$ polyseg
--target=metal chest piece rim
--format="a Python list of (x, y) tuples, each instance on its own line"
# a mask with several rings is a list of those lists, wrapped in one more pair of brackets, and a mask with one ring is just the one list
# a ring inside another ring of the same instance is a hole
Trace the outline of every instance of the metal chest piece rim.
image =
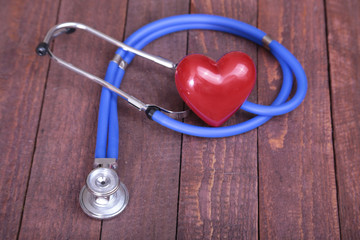
[(116, 159), (105, 158), (95, 159), (94, 165), (96, 168), (91, 171), (87, 177), (86, 184), (82, 189), (79, 196), (80, 205), (85, 214), (93, 218), (101, 220), (114, 217), (123, 211), (127, 205), (129, 200), (129, 194), (127, 188), (120, 180), (115, 170), (114, 170), (117, 166)]

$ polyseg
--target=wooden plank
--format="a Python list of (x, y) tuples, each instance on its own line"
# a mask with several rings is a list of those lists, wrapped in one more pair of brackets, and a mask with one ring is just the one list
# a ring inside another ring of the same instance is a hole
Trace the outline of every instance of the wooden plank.
[[(87, 217), (80, 208), (78, 198), (80, 190), (85, 183), (85, 179), (92, 167), (94, 156), (98, 105), (100, 90), (99, 86), (52, 62), (49, 74), (37, 143), (25, 206), (20, 239), (98, 239), (100, 235), (101, 222)], [(62, 0), (59, 16), (59, 22), (72, 21), (82, 22), (102, 31), (116, 38), (122, 38), (124, 26), (119, 24), (124, 22), (126, 9), (126, 1), (107, 1), (107, 5), (95, 0), (83, 1)], [(78, 31), (72, 35), (61, 36), (55, 43), (54, 52), (68, 61), (98, 75), (103, 76), (109, 60), (113, 58), (114, 47), (103, 41), (81, 31)], [(33, 59), (38, 62), (47, 61), (47, 57), (43, 59)], [(50, 28), (52, 24), (47, 23), (45, 28)], [(42, 36), (46, 33), (43, 29)]]
[[(119, 154), (119, 175), (128, 188), (130, 196), (129, 204), (122, 214), (110, 221), (103, 221), (102, 239), (174, 239), (176, 231), (177, 203), (178, 193), (181, 135), (165, 128), (147, 119), (145, 115), (137, 111), (121, 101), (119, 105), (120, 139)], [(121, 88), (147, 103), (154, 103), (169, 109), (182, 109), (183, 104), (176, 91), (174, 80), (174, 72), (161, 66), (140, 58), (136, 57), (127, 70)], [(129, 0), (126, 30), (126, 37), (144, 25), (161, 18), (173, 15), (184, 14), (188, 12), (188, 2), (175, 0), (163, 1)], [(179, 61), (186, 53), (186, 45), (187, 35), (185, 31), (164, 37), (145, 47), (145, 51), (171, 60), (175, 62)]]
[[(234, 137), (215, 139), (199, 138), (184, 135), (182, 153), (181, 178), (178, 229), (178, 239), (257, 239), (258, 232), (257, 167), (257, 130)], [(256, 45), (245, 40), (228, 34), (205, 31), (190, 31), (189, 40), (189, 53), (201, 53), (218, 60), (223, 55), (231, 51), (241, 51), (247, 53), (256, 63), (257, 57)], [(225, 16), (243, 21), (256, 26), (257, 12), (257, 1), (204, 1), (192, 0), (191, 5), (191, 13), (205, 13)], [(224, 125), (232, 125), (251, 117), (246, 114), (239, 112)], [(206, 125), (194, 116), (185, 122), (192, 124)], [(256, 102), (256, 86), (249, 100)]]
[(33, 2), (17, 0), (13, 1), (1, 1), (0, 16), (1, 23), (0, 28), (1, 33), (0, 38), (0, 115), (0, 147), (1, 157), (0, 180), (0, 239), (15, 239), (21, 222), (21, 218), (26, 189), (34, 148), (47, 71), (49, 58), (39, 62), (33, 50), (49, 24), (55, 24), (58, 1), (39, 1)]
[(328, 42), (330, 62), (331, 89), (332, 97), (332, 112), (334, 127), (334, 139), (336, 159), (336, 165), (338, 185), (338, 193), (341, 235), (342, 239), (360, 239), (360, 150), (360, 111), (359, 104), (360, 98), (359, 94), (360, 90), (360, 75), (359, 71), (360, 61), (359, 50), (360, 52), (360, 29), (359, 22), (360, 2), (355, 0), (339, 1), (330, 0), (326, 2), (328, 33)]
[[(267, 239), (339, 239), (339, 233), (333, 151), (331, 118), (330, 113), (329, 82), (327, 68), (327, 56), (323, 1), (281, 1), (259, 0), (259, 27), (290, 50), (302, 64), (308, 77), (309, 85), (308, 92), (304, 103), (293, 112), (273, 119), (265, 125), (259, 128), (259, 153), (260, 237)], [(259, 71), (259, 102), (263, 104), (269, 104), (274, 98), (280, 88), (281, 71), (275, 60), (262, 50), (259, 55), (259, 66), (263, 66)]]

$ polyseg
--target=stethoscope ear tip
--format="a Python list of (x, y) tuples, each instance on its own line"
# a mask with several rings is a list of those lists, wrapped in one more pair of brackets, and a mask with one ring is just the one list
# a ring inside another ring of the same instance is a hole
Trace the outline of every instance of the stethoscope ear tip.
[(86, 185), (82, 189), (80, 193), (79, 198), (80, 205), (84, 212), (89, 216), (93, 218), (101, 220), (110, 218), (114, 217), (123, 211), (127, 205), (129, 200), (129, 195), (128, 191), (126, 187), (119, 179), (118, 175), (113, 169), (105, 167), (98, 167), (91, 171), (88, 176), (86, 181)]
[(45, 56), (48, 52), (48, 47), (49, 47), (47, 43), (43, 42), (39, 43), (35, 50), (37, 54), (37, 55), (41, 56)]

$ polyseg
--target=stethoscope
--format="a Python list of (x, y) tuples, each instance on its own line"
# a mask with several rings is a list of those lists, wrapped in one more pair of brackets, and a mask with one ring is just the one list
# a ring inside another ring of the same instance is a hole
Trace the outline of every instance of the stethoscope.
[[(124, 210), (129, 200), (129, 194), (127, 188), (120, 180), (116, 172), (117, 164), (119, 140), (119, 133), (117, 109), (117, 96), (125, 99), (128, 103), (146, 114), (148, 118), (168, 128), (178, 132), (199, 137), (215, 138), (232, 136), (244, 133), (258, 127), (277, 115), (288, 113), (300, 105), (306, 95), (307, 87), (307, 81), (305, 73), (300, 63), (288, 50), (279, 43), (273, 40), (264, 32), (248, 24), (232, 19), (219, 16), (199, 14), (182, 15), (165, 18), (151, 23), (139, 29), (122, 43), (92, 28), (80, 23), (69, 22), (56, 25), (49, 30), (43, 41), (36, 49), (37, 54), (41, 56), (48, 54), (54, 60), (63, 66), (82, 75), (103, 86), (100, 102), (94, 168), (89, 174), (86, 180), (86, 184), (80, 192), (80, 205), (86, 214), (97, 219), (107, 219), (115, 216)], [(174, 32), (192, 29), (204, 29), (225, 32), (245, 38), (268, 49), (280, 63), (283, 75), (283, 82), (279, 94), (270, 106), (266, 106), (245, 101), (241, 107), (242, 110), (258, 115), (244, 122), (232, 126), (218, 127), (206, 127), (190, 125), (179, 120), (187, 116), (190, 111), (171, 111), (156, 105), (144, 103), (133, 96), (119, 89), (126, 68), (136, 55), (146, 58), (168, 68), (175, 70), (178, 65), (168, 60), (139, 50), (151, 42), (163, 36)], [(49, 48), (50, 41), (63, 33), (72, 33), (77, 29), (81, 29), (93, 34), (119, 47), (114, 57), (110, 62), (104, 80), (76, 67), (54, 55)], [(293, 74), (296, 80), (296, 91), (292, 98), (288, 100), (293, 84)]]

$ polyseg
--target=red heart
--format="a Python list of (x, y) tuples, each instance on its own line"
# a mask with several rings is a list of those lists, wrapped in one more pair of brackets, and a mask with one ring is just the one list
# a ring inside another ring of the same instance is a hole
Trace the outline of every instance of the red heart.
[(216, 127), (221, 125), (237, 111), (249, 95), (254, 86), (256, 77), (255, 65), (251, 59), (247, 54), (240, 52), (230, 52), (216, 62), (206, 56), (198, 54), (189, 55), (182, 59), (178, 65), (176, 70), (175, 77), (176, 86), (181, 97), (192, 110), (203, 120), (208, 124)]

